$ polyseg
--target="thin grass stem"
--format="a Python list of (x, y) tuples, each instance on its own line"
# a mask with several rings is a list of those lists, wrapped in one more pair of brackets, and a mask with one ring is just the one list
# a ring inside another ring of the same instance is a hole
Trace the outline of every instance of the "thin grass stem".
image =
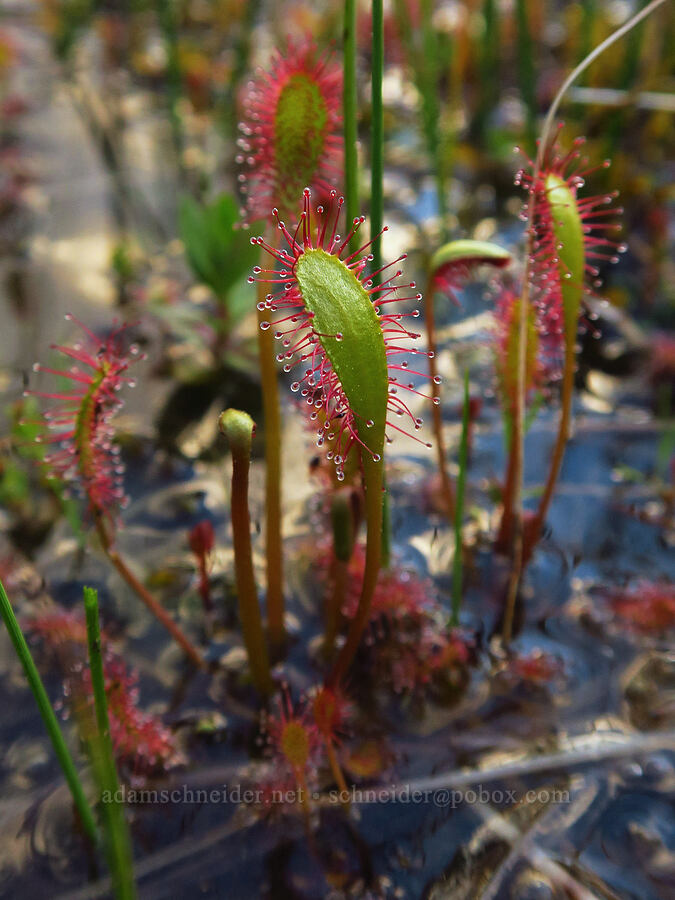
[(335, 686), (343, 680), (357, 652), (361, 638), (368, 622), (373, 595), (377, 584), (381, 563), (383, 506), (382, 501), (383, 475), (383, 462), (373, 460), (369, 453), (363, 452), (364, 479), (366, 490), (366, 522), (367, 526), (366, 557), (363, 585), (356, 613), (350, 623), (346, 640), (327, 679), (328, 686)]
[(372, 0), (372, 53), (371, 102), (372, 106), (371, 121), (371, 204), (370, 208), (371, 228), (371, 236), (374, 240), (372, 247), (372, 271), (379, 271), (382, 265), (381, 237), (380, 233), (383, 226), (383, 196), (384, 132), (382, 91), (384, 60), (384, 33), (383, 0)]
[[(359, 214), (358, 150), (357, 152), (358, 131), (356, 52), (356, 18), (357, 4), (356, 0), (345, 0), (344, 9), (343, 53), (343, 121), (344, 137), (345, 197), (347, 221), (352, 222)], [(355, 253), (359, 245), (358, 239), (355, 235), (350, 242), (350, 251)]]
[(93, 845), (98, 844), (99, 836), (93, 812), (85, 794), (80, 778), (39, 674), (4, 587), (0, 581), (0, 612), (17, 655), (23, 667), (32, 693), (71, 793), (79, 819), (85, 833)]
[(133, 870), (133, 855), (128, 825), (125, 817), (124, 804), (118, 800), (119, 782), (113, 752), (110, 730), (102, 655), (98, 600), (97, 590), (85, 586), (84, 598), (90, 671), (94, 698), (96, 725), (96, 733), (90, 740), (93, 768), (100, 789), (102, 815), (105, 827), (105, 841), (109, 866), (116, 900), (134, 900), (137, 894)]

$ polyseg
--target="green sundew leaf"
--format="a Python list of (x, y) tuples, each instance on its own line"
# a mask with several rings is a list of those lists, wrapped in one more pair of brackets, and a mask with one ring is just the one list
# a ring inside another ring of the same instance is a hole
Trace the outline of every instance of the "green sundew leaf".
[(326, 149), (326, 127), (328, 119), (328, 107), (319, 84), (306, 73), (298, 72), (290, 77), (280, 93), (274, 119), (274, 147), (279, 207), (285, 211), (293, 209), (305, 186), (313, 183)]
[(432, 274), (443, 268), (464, 265), (492, 265), (500, 268), (508, 265), (511, 260), (511, 254), (500, 246), (490, 242), (467, 239), (460, 239), (444, 244), (433, 254), (430, 264), (430, 270)]
[(557, 248), (558, 260), (557, 266), (561, 287), (564, 318), (565, 340), (566, 353), (570, 356), (574, 354), (582, 295), (585, 263), (584, 233), (575, 195), (564, 180), (555, 174), (548, 174), (545, 184), (546, 196), (550, 207), (553, 231)]
[(385, 343), (379, 318), (368, 293), (354, 274), (342, 261), (320, 249), (306, 249), (296, 263), (295, 273), (305, 306), (314, 316), (312, 324), (339, 380), (355, 419), (355, 425), (360, 439), (369, 449), (374, 456), (381, 456), (383, 451), (388, 391), (388, 374)]
[(250, 270), (258, 258), (259, 250), (250, 244), (250, 231), (239, 227), (239, 214), (235, 199), (225, 193), (210, 205), (200, 205), (190, 197), (183, 197), (179, 209), (179, 228), (189, 265), (196, 278), (211, 289), (221, 301), (225, 301), (230, 288)]

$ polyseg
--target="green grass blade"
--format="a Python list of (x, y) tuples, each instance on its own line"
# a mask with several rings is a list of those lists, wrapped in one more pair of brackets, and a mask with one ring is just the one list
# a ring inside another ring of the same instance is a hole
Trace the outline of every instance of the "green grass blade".
[(112, 748), (101, 648), (101, 639), (97, 590), (85, 586), (84, 595), (90, 670), (95, 704), (96, 732), (90, 739), (93, 768), (101, 795), (101, 808), (105, 831), (105, 843), (115, 897), (119, 900), (133, 900), (137, 896), (133, 870), (133, 859), (130, 836), (123, 803), (119, 799), (119, 784)]
[(382, 91), (384, 60), (384, 35), (383, 0), (373, 0), (372, 7), (372, 105), (371, 128), (371, 206), (370, 210), (371, 220), (371, 237), (375, 237), (372, 249), (373, 258), (372, 271), (377, 271), (382, 267), (381, 237), (379, 233), (383, 226), (383, 148), (384, 136)]
[(526, 134), (528, 147), (534, 148), (536, 140), (536, 83), (533, 44), (528, 18), (528, 5), (527, 0), (516, 0), (516, 17), (518, 69), (521, 96), (526, 109)]
[[(344, 11), (343, 62), (343, 115), (345, 167), (345, 196), (347, 221), (352, 222), (359, 212), (358, 158), (357, 149), (358, 134), (357, 117), (356, 45), (356, 0), (345, 0)], [(353, 253), (358, 249), (358, 239), (355, 235), (349, 247)]]
[(25, 672), (30, 687), (72, 795), (74, 803), (84, 830), (93, 844), (98, 843), (98, 833), (96, 823), (73, 760), (37, 669), (2, 583), (0, 581), (0, 612), (17, 654)]

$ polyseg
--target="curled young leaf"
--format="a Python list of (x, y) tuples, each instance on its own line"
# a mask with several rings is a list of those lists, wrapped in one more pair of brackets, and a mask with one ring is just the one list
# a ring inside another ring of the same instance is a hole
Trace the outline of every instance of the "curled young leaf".
[(446, 243), (433, 254), (430, 264), (430, 271), (435, 275), (441, 275), (445, 272), (456, 267), (472, 267), (485, 264), (497, 267), (505, 267), (511, 260), (511, 254), (499, 245), (490, 242), (467, 239), (460, 239)]

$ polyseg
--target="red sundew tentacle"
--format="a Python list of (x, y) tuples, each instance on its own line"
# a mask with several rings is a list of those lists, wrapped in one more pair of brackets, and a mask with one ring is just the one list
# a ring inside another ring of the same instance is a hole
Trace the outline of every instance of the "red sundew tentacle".
[(93, 380), (92, 376), (86, 375), (73, 371), (69, 371), (59, 370), (43, 366), (40, 364), (35, 364), (34, 371), (48, 374), (52, 374), (61, 377), (68, 378), (80, 383), (90, 385), (92, 384)]
[[(380, 283), (380, 285), (376, 287), (370, 288), (368, 292), (372, 295), (381, 291), (386, 295), (392, 292), (396, 292), (400, 286), (391, 286), (389, 283), (402, 275), (402, 270), (398, 269), (391, 277)], [(380, 305), (381, 301), (377, 300), (373, 303), (376, 305)]]
[(92, 332), (81, 320), (71, 313), (66, 313), (64, 316), (65, 320), (73, 323), (84, 332), (88, 339), (95, 345), (100, 346), (101, 342), (99, 337)]
[(410, 384), (405, 385), (400, 383), (396, 385), (406, 390), (411, 393), (421, 397), (427, 400), (431, 400), (435, 399), (434, 397), (423, 393), (417, 390)]
[(415, 318), (419, 318), (420, 315), (419, 310), (414, 310), (410, 312), (396, 314), (392, 316), (392, 319), (398, 321), (403, 318), (410, 317)]
[(426, 356), (430, 359), (430, 351), (421, 350), (416, 348), (412, 348), (400, 347), (391, 345), (387, 347), (387, 355), (391, 355), (403, 353), (408, 354), (421, 354)]
[[(423, 299), (423, 295), (419, 292), (414, 295), (396, 296), (386, 299), (378, 298), (373, 301), (373, 305), (377, 308), (392, 302), (403, 302), (413, 300), (419, 302)], [(394, 293), (402, 287), (397, 285), (394, 289), (388, 289), (384, 296), (388, 296), (389, 293)], [(414, 283), (409, 286), (414, 287)]]
[(365, 217), (361, 216), (361, 217), (354, 218), (352, 226), (346, 237), (335, 251), (336, 255), (340, 256), (345, 247), (349, 244), (351, 240), (358, 232), (361, 226), (365, 221)]
[[(387, 269), (407, 259), (408, 253), (403, 253), (396, 259), (383, 265), (378, 269), (372, 272), (370, 278), (372, 279), (383, 273)], [(415, 288), (415, 282), (411, 282), (408, 286), (411, 288)], [(399, 270), (396, 277), (403, 275), (402, 270)], [(386, 282), (382, 282), (383, 285)]]
[[(275, 320), (275, 326), (287, 321), (291, 321), (295, 322), (300, 314), (299, 313), (295, 313), (277, 320)], [(301, 327), (306, 327), (307, 322), (305, 321), (300, 325), (298, 325), (296, 329), (292, 329), (292, 330), (285, 333), (291, 333)], [(305, 314), (306, 321), (308, 318)]]
[[(388, 398), (388, 408), (397, 415), (401, 415), (408, 416), (414, 424), (416, 420), (413, 414), (405, 402), (399, 397), (391, 392), (390, 391)], [(399, 386), (404, 389), (404, 386)]]
[[(410, 332), (404, 327), (398, 324), (393, 318), (388, 316), (386, 321), (394, 327), (388, 328), (384, 328), (382, 329), (385, 334), (394, 334), (398, 336), (403, 335), (414, 341), (420, 336), (419, 333)], [(382, 317), (384, 321), (386, 317)]]
[(279, 274), (280, 276), (279, 278), (267, 279), (259, 278), (261, 279), (255, 279), (251, 277), (248, 279), (251, 284), (256, 280), (262, 283), (269, 284), (282, 284), (286, 283), (287, 279), (285, 277), (281, 277), (281, 274), (275, 272), (274, 274)]
[(325, 248), (327, 252), (332, 254), (334, 251), (336, 240), (337, 228), (342, 207), (344, 203), (344, 198), (340, 197), (337, 201), (337, 208), (335, 212), (333, 225), (332, 227), (331, 236)]
[[(352, 260), (356, 255), (363, 255), (364, 251), (374, 243), (377, 239), (379, 237), (389, 230), (388, 226), (384, 226), (378, 234), (374, 236), (343, 261), (346, 263)], [(373, 277), (378, 273), (373, 273)], [(366, 280), (366, 285), (369, 283)]]
[[(405, 365), (389, 365), (389, 371), (401, 371), (411, 375), (416, 375), (422, 378), (428, 378), (428, 374), (424, 373), (414, 370), (410, 369)], [(441, 384), (440, 378), (436, 383)]]
[(75, 347), (72, 348), (55, 344), (50, 344), (50, 349), (58, 351), (67, 356), (93, 368), (97, 368), (98, 363), (96, 358), (90, 354), (83, 351)]
[(398, 426), (387, 420), (386, 425), (391, 428), (404, 435), (427, 448), (431, 448), (432, 444), (423, 440), (408, 432)]
[[(67, 400), (74, 394), (65, 394), (61, 392), (46, 392), (34, 390), (24, 392), (24, 395), (29, 396), (37, 396), (46, 399), (52, 399)], [(84, 396), (84, 390), (80, 396)], [(42, 369), (37, 371), (43, 371)]]
[[(284, 222), (280, 218), (278, 209), (274, 208), (272, 212), (277, 223), (277, 227), (282, 233), (289, 245), (290, 249), (296, 252), (302, 249), (295, 239), (295, 237), (290, 234)], [(260, 237), (257, 242), (266, 249), (267, 249), (266, 243)]]
[[(74, 429), (66, 432), (53, 433), (42, 435), (38, 435), (36, 438), (36, 442), (41, 443), (55, 443), (69, 440), (74, 437), (75, 433)], [(72, 453), (68, 455), (72, 457)]]
[(300, 215), (294, 235), (294, 243), (297, 243), (297, 237), (300, 230), (302, 227), (302, 243), (303, 247), (311, 246), (311, 241), (309, 237), (307, 224), (308, 220), (307, 211), (305, 210)]
[(337, 195), (335, 189), (330, 191), (328, 208), (324, 213), (321, 207), (322, 221), (321, 233), (317, 241), (317, 246), (324, 247), (325, 245), (325, 236), (328, 223), (332, 212), (333, 204)]

